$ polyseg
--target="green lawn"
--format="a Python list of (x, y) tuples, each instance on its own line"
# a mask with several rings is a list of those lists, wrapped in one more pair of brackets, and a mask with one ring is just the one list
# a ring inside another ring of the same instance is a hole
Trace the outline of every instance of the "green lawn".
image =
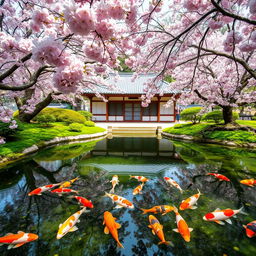
[[(193, 136), (201, 138), (210, 139), (223, 140), (227, 140), (234, 141), (239, 143), (245, 142), (256, 143), (256, 135), (254, 132), (242, 131), (222, 131), (204, 132), (204, 130), (208, 127), (212, 125), (211, 123), (202, 123), (193, 125), (192, 123), (187, 123), (183, 124), (178, 124), (172, 127), (164, 129), (164, 132), (172, 134), (185, 135)], [(256, 128), (256, 121), (246, 121), (240, 120), (236, 122), (241, 125), (252, 126), (250, 127)]]
[(65, 123), (55, 122), (57, 123), (52, 123), (50, 127), (47, 127), (40, 124), (31, 123), (31, 124), (24, 123), (20, 124), (17, 133), (4, 144), (0, 145), (0, 157), (11, 157), (19, 155), (26, 148), (31, 146), (35, 144), (39, 145), (46, 141), (50, 140), (56, 137), (74, 136), (84, 134), (90, 134), (97, 133), (105, 131), (105, 129), (98, 127), (88, 127), (84, 126), (80, 132), (69, 131), (69, 127)]

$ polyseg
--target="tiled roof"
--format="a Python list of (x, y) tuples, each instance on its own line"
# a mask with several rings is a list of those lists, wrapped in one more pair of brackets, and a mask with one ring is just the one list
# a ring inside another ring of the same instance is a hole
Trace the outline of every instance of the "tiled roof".
[[(106, 81), (106, 83), (115, 85), (116, 87), (120, 89), (120, 93), (115, 90), (111, 90), (105, 87), (99, 86), (99, 93), (104, 94), (140, 94), (140, 95), (144, 93), (143, 89), (145, 88), (145, 84), (149, 79), (153, 79), (156, 75), (155, 74), (151, 74), (141, 75), (136, 79), (132, 82), (133, 73), (119, 73), (120, 78), (116, 81), (115, 82), (114, 76), (110, 76)], [(168, 83), (164, 81), (158, 84), (159, 87), (160, 85), (162, 93), (176, 94), (179, 92), (177, 91), (173, 91), (168, 88)], [(88, 88), (89, 89), (84, 89), (84, 93), (89, 94), (95, 94), (92, 90)]]

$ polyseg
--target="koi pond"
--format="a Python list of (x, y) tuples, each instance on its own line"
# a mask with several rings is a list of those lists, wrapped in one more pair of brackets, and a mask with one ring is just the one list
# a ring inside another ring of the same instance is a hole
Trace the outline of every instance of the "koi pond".
[[(119, 138), (115, 138), (59, 146), (47, 149), (16, 163), (0, 169), (0, 238), (7, 233), (16, 233), (20, 231), (37, 234), (39, 238), (18, 248), (8, 250), (6, 244), (0, 247), (0, 256), (75, 256), (124, 255), (128, 256), (137, 255), (143, 256), (180, 255), (184, 256), (193, 255), (199, 256), (212, 255), (220, 256), (243, 255), (256, 255), (256, 237), (252, 238), (247, 237), (243, 226), (256, 219), (256, 187), (250, 187), (239, 182), (244, 179), (256, 178), (256, 151), (245, 149), (229, 148), (213, 145), (206, 145), (152, 138)], [(81, 209), (79, 203), (74, 199), (70, 198), (70, 194), (59, 196), (55, 193), (45, 192), (40, 195), (28, 196), (28, 193), (38, 187), (70, 180), (78, 176), (81, 177), (73, 183), (71, 189), (79, 191), (80, 195), (92, 201), (94, 207), (81, 215), (77, 231), (68, 233), (60, 239), (56, 239), (59, 226), (73, 214)], [(149, 213), (143, 215), (140, 208), (148, 209), (158, 205), (174, 205), (178, 208), (182, 201), (198, 193), (198, 188), (202, 194), (198, 200), (197, 209), (189, 209), (179, 212), (190, 228), (193, 228), (190, 242), (186, 242), (179, 233), (173, 231), (177, 226), (175, 214), (173, 210), (165, 215)], [(241, 209), (247, 214), (237, 213), (237, 218), (231, 217), (232, 224), (220, 225), (214, 222), (202, 220), (206, 213), (213, 212), (216, 208), (225, 209)], [(117, 247), (117, 243), (110, 234), (104, 234), (103, 215), (105, 211), (111, 212), (121, 226), (118, 230), (119, 239), (125, 249)], [(105, 192), (109, 192), (112, 187), (111, 180), (114, 175), (118, 175), (119, 183), (115, 188), (115, 194), (125, 198), (134, 204), (134, 209), (122, 208), (115, 208), (116, 204), (108, 197), (104, 197)], [(154, 215), (163, 227), (165, 239), (172, 242), (174, 246), (158, 245), (160, 241), (148, 226), (150, 214)], [(129, 175), (144, 176), (150, 180), (145, 183), (141, 194), (133, 195), (133, 191), (140, 183), (135, 179), (129, 179)], [(169, 177), (176, 181), (185, 192), (181, 193), (178, 189), (167, 184), (163, 177)], [(207, 173), (217, 173), (225, 175), (231, 181), (222, 181)]]

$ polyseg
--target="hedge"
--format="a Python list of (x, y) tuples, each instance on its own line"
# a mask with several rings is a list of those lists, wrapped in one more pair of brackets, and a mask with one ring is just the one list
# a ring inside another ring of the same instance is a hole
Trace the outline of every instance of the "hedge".
[(185, 109), (180, 113), (180, 115), (182, 120), (189, 121), (191, 121), (194, 125), (196, 122), (200, 122), (201, 118), (201, 116), (200, 112), (202, 109), (202, 107), (193, 107)]

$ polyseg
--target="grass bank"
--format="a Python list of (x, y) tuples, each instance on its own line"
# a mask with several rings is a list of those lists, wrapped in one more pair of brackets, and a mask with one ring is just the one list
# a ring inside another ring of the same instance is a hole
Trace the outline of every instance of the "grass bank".
[[(178, 135), (183, 135), (192, 136), (197, 138), (210, 139), (221, 141), (232, 141), (238, 143), (256, 143), (256, 135), (254, 132), (237, 130), (238, 131), (204, 131), (208, 128), (214, 124), (210, 123), (202, 123), (198, 124), (187, 123), (183, 124), (178, 124), (172, 127), (164, 129), (163, 132)], [(250, 126), (254, 128), (256, 128), (256, 121), (246, 121), (240, 120), (236, 122), (240, 124), (241, 125)]]
[(0, 158), (15, 158), (22, 154), (23, 150), (34, 145), (41, 146), (43, 142), (48, 141), (57, 137), (64, 137), (81, 135), (86, 134), (91, 134), (103, 132), (106, 130), (100, 127), (90, 127), (84, 126), (79, 132), (71, 131), (68, 125), (60, 122), (55, 122), (57, 123), (52, 123), (48, 126), (40, 124), (32, 123), (29, 124), (25, 123), (20, 124), (16, 133), (11, 137), (8, 140), (5, 144), (0, 145)]

